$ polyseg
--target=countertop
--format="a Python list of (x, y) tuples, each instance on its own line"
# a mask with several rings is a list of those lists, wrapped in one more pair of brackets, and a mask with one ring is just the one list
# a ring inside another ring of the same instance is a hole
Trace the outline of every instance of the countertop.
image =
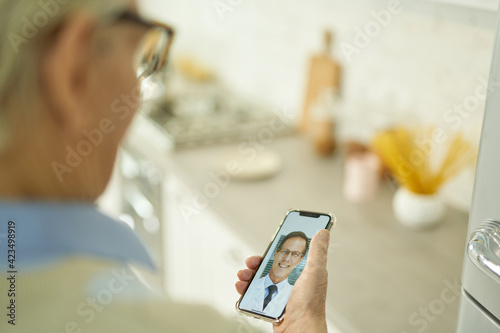
[[(450, 208), (447, 212), (442, 224), (431, 230), (415, 231), (406, 229), (395, 220), (392, 211), (392, 196), (395, 190), (394, 186), (388, 182), (382, 184), (380, 194), (373, 202), (362, 204), (353, 204), (342, 196), (343, 163), (341, 153), (329, 158), (321, 158), (314, 154), (311, 144), (304, 139), (296, 136), (289, 136), (274, 139), (262, 149), (276, 151), (284, 160), (283, 170), (273, 178), (257, 181), (239, 181), (233, 180), (209, 201), (209, 207), (254, 248), (264, 250), (286, 211), (290, 208), (332, 212), (337, 216), (337, 225), (333, 228), (328, 266), (329, 274), (329, 285), (327, 301), (327, 315), (345, 333), (358, 332), (383, 333), (440, 332), (454, 332), (458, 313), (461, 269), (465, 246), (468, 215)], [(191, 186), (203, 192), (204, 186), (213, 181), (209, 172), (218, 171), (217, 167), (226, 163), (230, 154), (238, 154), (238, 143), (231, 145), (196, 148), (174, 152), (170, 159), (174, 172)]]

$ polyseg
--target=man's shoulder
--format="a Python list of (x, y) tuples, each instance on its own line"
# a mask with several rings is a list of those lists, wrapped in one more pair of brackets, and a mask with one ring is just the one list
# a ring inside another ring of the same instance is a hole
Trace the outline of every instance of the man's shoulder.
[(254, 281), (249, 287), (249, 289), (263, 288), (265, 283), (265, 280), (266, 276), (259, 278), (254, 280)]

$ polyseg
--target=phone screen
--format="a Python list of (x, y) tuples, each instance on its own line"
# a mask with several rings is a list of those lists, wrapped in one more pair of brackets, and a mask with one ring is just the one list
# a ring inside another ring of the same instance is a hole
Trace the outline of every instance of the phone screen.
[(276, 320), (283, 315), (290, 293), (306, 264), (310, 240), (320, 229), (327, 229), (331, 228), (332, 217), (326, 214), (297, 211), (290, 211), (286, 216), (280, 228), (265, 254), (262, 262), (239, 303), (238, 308), (246, 314)]

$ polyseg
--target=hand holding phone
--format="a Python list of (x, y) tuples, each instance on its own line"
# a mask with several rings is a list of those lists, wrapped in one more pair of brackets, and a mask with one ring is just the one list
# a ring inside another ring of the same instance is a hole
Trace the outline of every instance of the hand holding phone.
[[(292, 326), (294, 330), (300, 327), (309, 332), (321, 332), (326, 331), (325, 315), (325, 307), (327, 281), (326, 262), (329, 240), (329, 232), (321, 229), (330, 229), (334, 222), (334, 215), (291, 210), (286, 216), (265, 254), (262, 263), (260, 257), (252, 257), (247, 260), (248, 269), (239, 272), (238, 276), (240, 280), (235, 286), (240, 294), (246, 291), (237, 303), (237, 308), (240, 313), (279, 324), (283, 319), (286, 305), (286, 319), (281, 326), (275, 326), (275, 331), (284, 332)], [(265, 283), (276, 286), (271, 289)], [(314, 234), (313, 238), (309, 246), (309, 240)]]
[[(301, 276), (298, 280), (291, 293), (287, 307), (285, 318), (280, 324), (274, 326), (274, 333), (297, 332), (322, 333), (327, 333), (325, 314), (326, 292), (328, 281), (326, 267), (327, 252), (329, 241), (329, 235), (328, 231), (320, 231), (313, 237), (310, 247), (309, 265), (306, 266)], [(238, 272), (238, 277), (239, 281), (235, 284), (238, 293), (243, 294), (254, 274), (262, 261), (262, 257), (258, 256), (254, 256), (246, 260), (247, 269)]]

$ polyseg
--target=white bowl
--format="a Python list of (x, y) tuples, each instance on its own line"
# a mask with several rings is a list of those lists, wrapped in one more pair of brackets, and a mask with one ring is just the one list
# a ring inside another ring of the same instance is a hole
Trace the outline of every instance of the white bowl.
[(418, 194), (412, 192), (401, 186), (396, 192), (393, 201), (393, 206), (395, 217), (400, 223), (409, 228), (418, 229), (428, 228), (437, 225), (443, 218), (446, 208), (445, 203), (439, 198), (437, 194), (428, 195)]

